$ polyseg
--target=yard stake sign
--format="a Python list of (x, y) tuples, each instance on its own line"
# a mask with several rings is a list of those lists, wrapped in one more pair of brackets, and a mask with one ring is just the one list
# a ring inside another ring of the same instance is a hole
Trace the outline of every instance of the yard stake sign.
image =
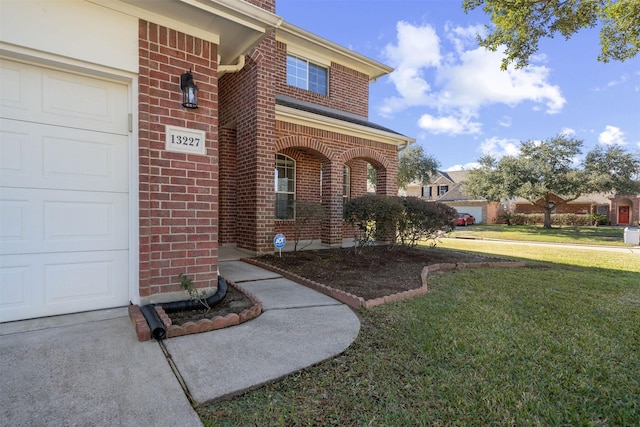
[(279, 250), (279, 255), (281, 258), (281, 253), (282, 249), (286, 244), (286, 239), (284, 235), (279, 233), (274, 238), (274, 244), (275, 248)]

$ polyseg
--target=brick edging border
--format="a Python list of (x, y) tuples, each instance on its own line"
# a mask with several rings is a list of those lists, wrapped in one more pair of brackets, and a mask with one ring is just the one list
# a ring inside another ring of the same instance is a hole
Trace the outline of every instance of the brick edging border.
[(447, 271), (464, 268), (511, 268), (524, 267), (526, 262), (518, 261), (505, 261), (489, 262), (467, 263), (445, 263), (429, 265), (424, 267), (421, 274), (422, 287), (421, 287), (374, 299), (368, 300), (343, 291), (303, 277), (280, 268), (262, 262), (252, 258), (242, 258), (241, 261), (260, 267), (279, 274), (286, 278), (294, 281), (331, 297), (355, 309), (368, 308), (421, 295), (427, 292), (427, 279), (429, 274), (438, 271)]
[[(156, 306), (155, 309), (163, 323), (166, 329), (166, 338), (170, 338), (185, 335), (211, 331), (237, 325), (253, 319), (259, 316), (262, 312), (262, 302), (254, 295), (235, 283), (227, 281), (227, 285), (232, 286), (246, 296), (253, 302), (253, 306), (244, 310), (240, 314), (230, 313), (225, 316), (217, 316), (212, 319), (202, 319), (197, 322), (187, 322), (182, 325), (174, 325), (169, 317), (161, 306)], [(129, 316), (133, 323), (139, 342), (151, 340), (151, 331), (147, 322), (138, 305), (130, 305), (128, 309)]]

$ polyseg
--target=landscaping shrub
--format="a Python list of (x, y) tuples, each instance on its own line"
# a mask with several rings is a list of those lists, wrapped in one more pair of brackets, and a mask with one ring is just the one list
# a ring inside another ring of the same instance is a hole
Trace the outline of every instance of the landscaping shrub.
[(453, 228), (457, 212), (454, 208), (438, 202), (428, 202), (422, 199), (415, 197), (404, 197), (400, 198), (404, 209), (402, 213), (398, 218), (396, 225), (396, 241), (402, 245), (413, 247), (417, 245), (421, 240), (435, 240), (446, 231)]
[[(298, 251), (298, 245), (305, 231), (311, 230), (315, 227), (318, 232), (318, 238), (319, 236), (319, 227), (316, 226), (327, 217), (327, 213), (326, 208), (320, 203), (304, 200), (296, 200), (295, 205), (296, 219), (294, 225), (294, 251)], [(315, 238), (312, 233), (312, 238), (308, 244), (299, 249), (303, 249), (311, 244)]]
[[(606, 215), (566, 213), (564, 214), (552, 214), (551, 218), (552, 226), (589, 226), (594, 225), (594, 218), (604, 217), (604, 223), (606, 223)], [(510, 225), (538, 225), (544, 223), (544, 214), (540, 213), (531, 214), (511, 213), (505, 213), (499, 217), (506, 221)]]
[(356, 226), (358, 233), (354, 237), (357, 249), (361, 249), (377, 240), (388, 240), (394, 234), (394, 227), (398, 217), (403, 212), (403, 206), (399, 198), (380, 195), (366, 195), (352, 199), (345, 204), (343, 214), (344, 220), (349, 223)]
[(416, 197), (400, 197), (377, 195), (366, 195), (350, 200), (344, 207), (344, 218), (346, 222), (356, 226), (358, 233), (354, 238), (356, 242), (356, 249), (361, 249), (377, 240), (391, 241), (391, 248), (397, 243), (413, 247), (421, 240), (428, 239), (435, 240), (439, 236), (453, 228), (456, 215), (455, 209), (438, 202), (428, 202)]

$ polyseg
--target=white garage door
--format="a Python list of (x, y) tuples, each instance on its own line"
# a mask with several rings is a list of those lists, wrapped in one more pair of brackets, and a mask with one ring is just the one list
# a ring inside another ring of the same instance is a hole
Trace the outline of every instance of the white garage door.
[(1, 82), (0, 149), (0, 322), (76, 312), (127, 305), (128, 299), (128, 88), (122, 84), (1, 59), (0, 64)]
[(482, 215), (482, 207), (478, 206), (461, 206), (451, 205), (460, 213), (467, 213), (475, 217), (476, 221), (476, 223), (481, 223), (485, 222), (485, 220)]

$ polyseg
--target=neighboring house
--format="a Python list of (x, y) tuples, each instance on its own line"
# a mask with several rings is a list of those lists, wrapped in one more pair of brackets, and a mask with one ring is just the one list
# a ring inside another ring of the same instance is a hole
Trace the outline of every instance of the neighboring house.
[(476, 218), (476, 223), (494, 223), (498, 222), (500, 214), (504, 212), (502, 204), (497, 202), (489, 202), (485, 199), (472, 199), (465, 194), (462, 188), (462, 184), (468, 176), (468, 171), (439, 171), (430, 184), (425, 186), (419, 183), (414, 183), (407, 186), (406, 192), (407, 196), (414, 196), (429, 200), (441, 202), (454, 208), (460, 213), (468, 213), (472, 215)]
[[(368, 121), (368, 84), (393, 69), (287, 23), (275, 13), (275, 0), (54, 0), (4, 0), (0, 3), (1, 109), (0, 211), (2, 238), (0, 261), (0, 322), (183, 298), (177, 274), (184, 273), (203, 289), (217, 286), (219, 246), (230, 243), (255, 252), (273, 251), (273, 237), (277, 232), (291, 233), (297, 200), (317, 201), (326, 207), (330, 217), (319, 226), (322, 243), (338, 246), (345, 235), (341, 208), (346, 199), (366, 193), (366, 164), (377, 168), (377, 193), (397, 194), (397, 151), (414, 140)], [(185, 108), (180, 86), (181, 76), (191, 70), (197, 90), (198, 109)]]
[[(639, 211), (640, 201), (640, 195), (631, 196), (605, 195), (593, 193), (581, 196), (575, 200), (565, 203), (557, 203), (564, 200), (561, 196), (554, 195), (557, 205), (553, 213), (562, 214), (570, 213), (577, 214), (587, 214), (594, 213), (606, 215), (609, 224), (616, 225), (637, 225), (640, 217)], [(514, 212), (527, 214), (532, 213), (544, 213), (542, 209), (533, 205), (525, 199), (521, 198), (516, 198), (513, 202), (514, 208)]]

